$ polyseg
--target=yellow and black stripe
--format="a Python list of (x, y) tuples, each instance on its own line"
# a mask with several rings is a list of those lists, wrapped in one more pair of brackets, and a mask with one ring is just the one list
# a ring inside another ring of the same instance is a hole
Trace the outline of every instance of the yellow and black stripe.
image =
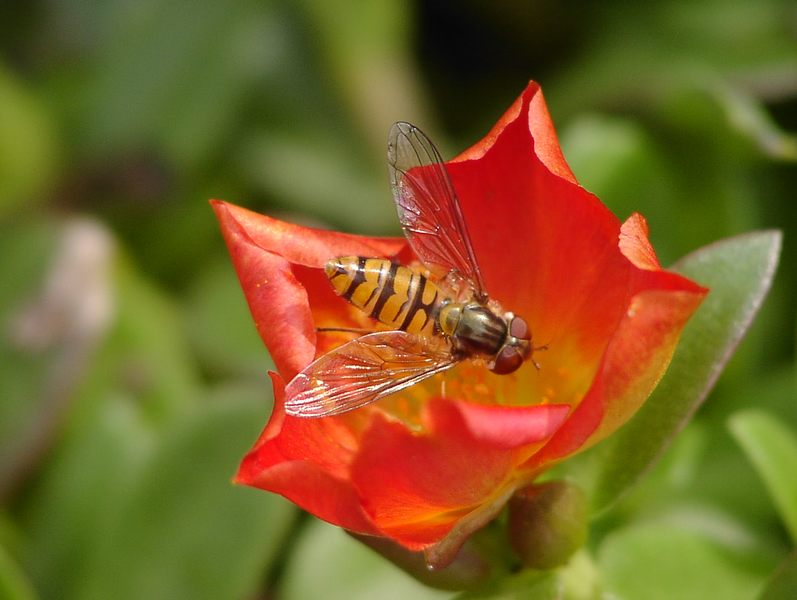
[(437, 314), (444, 299), (438, 287), (422, 275), (405, 266), (383, 259), (351, 256), (334, 259), (327, 263), (325, 271), (336, 293), (379, 321), (391, 327), (415, 334), (430, 335), (434, 333)]

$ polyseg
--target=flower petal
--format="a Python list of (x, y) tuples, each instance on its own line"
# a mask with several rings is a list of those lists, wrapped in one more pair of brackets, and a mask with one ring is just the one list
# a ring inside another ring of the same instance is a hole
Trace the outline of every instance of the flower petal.
[(223, 230), (235, 268), (259, 334), (267, 347), (278, 370), (284, 377), (291, 378), (312, 360), (315, 354), (316, 336), (306, 290), (296, 279), (287, 260), (254, 244), (242, 229), (233, 225), (227, 226), (223, 221)]
[[(634, 297), (603, 357), (600, 369), (588, 393), (568, 420), (539, 453), (530, 460), (535, 466), (557, 460), (593, 445), (613, 432), (633, 415), (647, 398), (667, 368), (684, 325), (703, 300), (706, 291), (681, 277), (685, 290), (650, 290), (641, 292)], [(665, 281), (671, 284), (677, 276), (673, 276)]]
[[(674, 274), (663, 272), (647, 239), (647, 226), (642, 216), (634, 215), (622, 226), (609, 210), (576, 183), (561, 157), (545, 103), (536, 85), (530, 85), (484, 140), (448, 164), (467, 222), (479, 225), (469, 227), (489, 293), (506, 308), (526, 318), (537, 342), (546, 344), (549, 350), (537, 356), (543, 367), (537, 374), (527, 365), (517, 373), (517, 388), (525, 390), (525, 402), (551, 401), (576, 405), (596, 385), (593, 381), (603, 367), (606, 351), (636, 294), (649, 289), (686, 290), (701, 294), (699, 287)], [(511, 382), (497, 378), (490, 384), (499, 398), (512, 394)]]
[[(210, 201), (217, 216), (243, 290), (259, 333), (270, 353), (280, 374), (288, 381), (314, 359), (317, 353), (316, 326), (354, 326), (345, 322), (346, 304), (332, 292), (322, 269), (330, 258), (349, 255), (391, 256), (401, 251), (406, 244), (405, 240), (389, 238), (370, 238), (307, 228), (279, 221), (221, 201)], [(327, 350), (334, 341), (327, 338), (322, 350)], [(340, 315), (340, 320), (329, 315)]]
[[(529, 86), (488, 137), (447, 166), (459, 196), (489, 294), (507, 309), (526, 318), (537, 341), (547, 344), (550, 350), (540, 358), (543, 368), (538, 375), (519, 375), (529, 387), (529, 398), (545, 398), (548, 390), (568, 390), (566, 397), (557, 397), (556, 402), (574, 403), (584, 395), (596, 371), (603, 353), (628, 304), (633, 267), (616, 247), (621, 225), (610, 211), (574, 181), (560, 154), (545, 104), (536, 85)], [(545, 365), (560, 365), (570, 373), (558, 373)]]
[(271, 373), (275, 396), (275, 406), (270, 420), (254, 447), (244, 458), (235, 479), (236, 483), (252, 486), (283, 495), (302, 508), (331, 523), (361, 533), (376, 535), (381, 533), (366, 515), (354, 488), (348, 479), (348, 465), (352, 456), (352, 436), (340, 419), (304, 419), (286, 418), (284, 411), (284, 382), (277, 374)]
[(477, 146), (479, 153), (465, 152), (464, 157), (479, 155), (479, 160), (457, 160), (448, 164), (453, 181), (461, 200), (466, 221), (478, 225), (469, 228), (476, 253), (490, 294), (508, 309), (521, 314), (529, 321), (537, 339), (552, 341), (572, 331), (585, 329), (601, 342), (591, 349), (596, 362), (624, 307), (624, 302), (602, 301), (601, 290), (626, 290), (627, 262), (616, 249), (620, 223), (599, 201), (568, 177), (562, 177), (540, 158), (536, 151), (539, 145), (550, 146), (555, 140), (535, 138), (528, 124), (548, 121), (547, 111), (536, 87), (531, 85), (508, 113), (513, 120), (502, 119), (503, 126), (488, 147), (482, 141)]
[(311, 267), (322, 268), (330, 258), (353, 255), (375, 257), (394, 256), (407, 244), (403, 238), (373, 238), (319, 229), (305, 227), (277, 220), (219, 200), (210, 201), (225, 234), (228, 228), (241, 230), (257, 247), (276, 253), (292, 263)]
[(539, 159), (550, 171), (563, 178), (576, 184), (576, 179), (564, 158), (553, 123), (546, 105), (542, 91), (538, 83), (531, 81), (521, 95), (510, 107), (486, 136), (476, 144), (455, 158), (452, 162), (480, 159), (495, 143), (498, 137), (508, 125), (520, 119), (527, 118), (528, 128), (535, 143), (534, 151)]
[[(391, 421), (376, 412), (370, 428), (363, 435), (359, 452), (352, 465), (352, 480), (373, 522), (389, 536), (411, 549), (420, 549), (439, 541), (464, 517), (507, 489), (523, 448), (549, 438), (562, 422), (567, 413), (567, 407), (545, 406), (506, 411), (498, 407), (475, 407), (438, 398), (430, 401), (426, 408), (424, 434), (416, 434), (399, 421)], [(477, 422), (480, 415), (500, 427), (512, 438), (502, 440), (483, 423)], [(528, 425), (529, 431), (521, 432), (519, 426), (509, 425), (512, 414)]]
[(453, 406), (457, 409), (467, 428), (475, 440), (490, 447), (500, 449), (515, 449), (549, 439), (562, 424), (570, 411), (570, 407), (565, 405), (501, 406), (493, 405), (475, 404), (467, 402), (452, 402)]
[(644, 217), (638, 213), (633, 213), (621, 226), (619, 245), (620, 250), (637, 268), (656, 271), (661, 270), (661, 266), (651, 245), (648, 238), (648, 226)]

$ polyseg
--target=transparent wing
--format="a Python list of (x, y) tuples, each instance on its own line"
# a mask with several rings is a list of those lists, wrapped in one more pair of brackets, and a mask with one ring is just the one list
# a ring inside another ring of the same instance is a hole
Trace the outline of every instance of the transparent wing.
[(387, 331), (368, 334), (346, 343), (317, 359), (296, 376), (286, 387), (286, 414), (300, 417), (320, 417), (336, 415), (358, 408), (386, 396), (399, 391), (454, 366), (458, 361), (448, 352), (432, 347), (430, 341), (402, 331)]
[(388, 160), (392, 189), (400, 221), (407, 239), (416, 254), (428, 268), (441, 276), (453, 271), (467, 279), (478, 296), (485, 297), (483, 280), (475, 257), (457, 196), (441, 156), (432, 142), (414, 125), (404, 122), (397, 122), (390, 130), (388, 144)]

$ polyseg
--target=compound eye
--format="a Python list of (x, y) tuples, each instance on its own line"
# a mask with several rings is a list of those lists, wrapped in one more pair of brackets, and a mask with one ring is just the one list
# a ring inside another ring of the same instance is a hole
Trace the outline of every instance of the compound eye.
[(510, 323), (509, 332), (510, 335), (516, 338), (526, 340), (530, 340), (530, 330), (528, 325), (522, 317), (515, 316)]
[(496, 357), (491, 370), (497, 374), (507, 374), (515, 371), (523, 364), (524, 360), (522, 356), (515, 347), (509, 346), (505, 346)]

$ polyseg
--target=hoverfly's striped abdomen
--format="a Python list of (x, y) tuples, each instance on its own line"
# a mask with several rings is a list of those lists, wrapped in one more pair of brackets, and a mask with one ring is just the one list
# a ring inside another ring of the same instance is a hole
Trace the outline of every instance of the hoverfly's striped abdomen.
[(434, 333), (436, 316), (443, 298), (439, 288), (425, 277), (409, 268), (385, 259), (358, 257), (343, 257), (330, 260), (324, 269), (336, 293), (372, 317), (390, 327), (411, 333), (429, 336)]

